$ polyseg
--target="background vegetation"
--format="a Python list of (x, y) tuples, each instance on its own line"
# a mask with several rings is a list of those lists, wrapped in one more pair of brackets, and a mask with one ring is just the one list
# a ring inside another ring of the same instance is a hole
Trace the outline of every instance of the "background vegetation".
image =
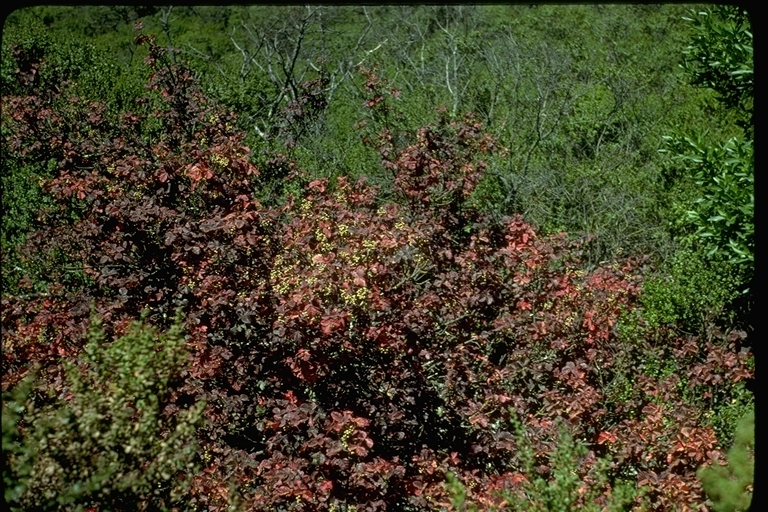
[[(587, 504), (600, 510), (692, 508), (704, 503), (718, 510), (742, 510), (751, 496), (747, 426), (736, 432), (737, 421), (753, 410), (754, 196), (752, 36), (748, 15), (735, 7), (661, 5), (393, 6), (35, 7), (14, 11), (4, 25), (0, 70), (2, 99), (3, 441), (5, 497), (13, 509), (228, 509), (313, 510), (566, 509)], [(726, 504), (722, 490), (735, 486), (741, 494)]]

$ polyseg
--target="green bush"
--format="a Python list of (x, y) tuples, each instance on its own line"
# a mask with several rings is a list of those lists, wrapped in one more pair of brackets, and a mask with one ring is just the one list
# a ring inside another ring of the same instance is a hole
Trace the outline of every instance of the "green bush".
[(665, 262), (658, 275), (648, 278), (643, 285), (643, 292), (640, 299), (644, 308), (643, 316), (650, 328), (666, 325), (674, 325), (679, 329), (691, 333), (699, 333), (712, 321), (723, 318), (731, 302), (739, 296), (738, 284), (743, 279), (735, 268), (726, 261), (709, 258), (701, 251), (689, 248), (680, 250)]
[[(670, 155), (671, 159), (696, 186), (695, 200), (685, 213), (685, 220), (707, 251), (707, 256), (725, 260), (731, 265), (751, 269), (754, 261), (754, 227), (753, 80), (752, 37), (746, 12), (732, 6), (724, 6), (705, 11), (693, 12), (687, 18), (694, 30), (690, 45), (685, 49), (683, 66), (692, 85), (706, 88), (715, 92), (722, 106), (731, 111), (742, 133), (723, 140), (714, 140), (701, 133), (693, 132), (665, 137), (666, 145), (661, 151)], [(741, 284), (745, 288), (752, 275), (748, 269)]]
[(668, 145), (666, 151), (670, 151), (675, 159), (690, 173), (700, 191), (700, 196), (695, 201), (693, 207), (686, 212), (687, 221), (696, 231), (696, 235), (703, 240), (710, 256), (716, 255), (726, 259), (735, 265), (753, 265), (754, 255), (754, 160), (752, 140), (732, 138), (723, 143), (707, 143), (702, 136), (694, 137), (666, 137)]
[(740, 419), (754, 410), (755, 405), (754, 396), (743, 381), (735, 384), (729, 394), (721, 400), (717, 401), (710, 413), (708, 413), (710, 423), (714, 429), (721, 446), (726, 447), (730, 446), (734, 443), (736, 431)]
[(167, 507), (180, 498), (193, 470), (194, 440), (195, 430), (201, 419), (202, 402), (169, 418), (164, 412), (172, 383), (185, 363), (184, 342), (179, 320), (167, 333), (158, 333), (154, 328), (136, 322), (116, 341), (107, 344), (101, 322), (93, 319), (88, 345), (77, 364), (66, 364), (66, 382), (41, 399), (44, 388), (34, 388), (30, 379), (3, 398), (3, 437), (5, 500), (13, 510), (80, 510), (96, 502), (110, 510), (131, 510), (141, 500), (153, 494), (153, 501)]
[(742, 124), (750, 137), (753, 133), (752, 120), (754, 88), (753, 79), (754, 71), (752, 34), (747, 12), (735, 5), (722, 5), (706, 11), (691, 11), (688, 17), (683, 18), (693, 25), (694, 32), (691, 43), (684, 51), (683, 67), (691, 77), (692, 84), (714, 90), (725, 105), (743, 113)]
[(745, 511), (750, 507), (754, 474), (754, 455), (755, 435), (754, 410), (744, 416), (739, 422), (737, 428), (733, 446), (727, 454), (727, 465), (723, 466), (713, 465), (704, 467), (698, 472), (705, 490), (712, 502), (713, 509), (717, 512), (728, 512)]
[[(642, 498), (642, 492), (627, 482), (610, 482), (611, 463), (608, 457), (600, 459), (588, 475), (579, 475), (580, 463), (589, 453), (584, 443), (573, 438), (565, 427), (561, 425), (555, 449), (551, 456), (551, 473), (546, 477), (538, 473), (533, 449), (522, 424), (513, 418), (517, 432), (516, 439), (518, 446), (517, 455), (523, 466), (515, 489), (503, 488), (498, 495), (504, 500), (500, 510), (523, 511), (563, 511), (576, 509), (589, 512), (599, 512), (629, 510), (634, 502)], [(476, 504), (467, 501), (466, 488), (452, 472), (445, 476), (453, 510), (461, 511), (480, 511)]]

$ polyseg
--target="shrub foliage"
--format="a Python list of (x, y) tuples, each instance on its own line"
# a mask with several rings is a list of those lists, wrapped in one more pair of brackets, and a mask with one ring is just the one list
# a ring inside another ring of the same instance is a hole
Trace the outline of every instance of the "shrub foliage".
[(755, 435), (754, 412), (752, 411), (739, 420), (734, 443), (727, 455), (727, 465), (719, 465), (703, 468), (699, 473), (706, 491), (714, 503), (714, 511), (739, 511), (748, 510), (750, 505), (754, 479), (754, 451)]
[(191, 408), (166, 407), (171, 386), (186, 362), (180, 318), (169, 332), (160, 335), (152, 328), (134, 322), (123, 336), (111, 343), (106, 343), (99, 320), (94, 318), (88, 336), (88, 343), (76, 364), (65, 363), (66, 379), (57, 385), (31, 390), (29, 379), (3, 402), (3, 445), (8, 454), (4, 467), (5, 501), (14, 510), (82, 510), (84, 506), (95, 504), (113, 510), (133, 510), (149, 502), (166, 508), (180, 499), (194, 469), (195, 430), (200, 421), (203, 403)]
[[(199, 472), (190, 471), (184, 504), (206, 510), (429, 510), (452, 505), (445, 479), (448, 471), (466, 486), (467, 500), (491, 508), (518, 491), (532, 468), (543, 482), (562, 479), (563, 455), (555, 450), (560, 426), (586, 446), (569, 469), (586, 482), (598, 471), (597, 493), (577, 494), (577, 502), (606, 499), (628, 479), (646, 487), (649, 507), (657, 511), (705, 500), (695, 470), (723, 456), (705, 412), (751, 375), (750, 356), (738, 331), (701, 339), (646, 327), (637, 301), (645, 270), (644, 259), (630, 258), (588, 269), (580, 260), (581, 245), (562, 234), (541, 237), (521, 216), (492, 220), (471, 208), (471, 196), (497, 146), (474, 118), (442, 116), (414, 133), (393, 133), (384, 128), (368, 139), (393, 179), (386, 194), (368, 183), (344, 178), (307, 180), (280, 154), (257, 169), (231, 114), (204, 98), (190, 73), (147, 36), (138, 37), (148, 47), (150, 78), (142, 109), (109, 119), (101, 106), (54, 88), (3, 98), (6, 146), (35, 165), (53, 159), (56, 167), (41, 184), (52, 201), (20, 252), (32, 278), (20, 283), (21, 293), (3, 298), (3, 390), (19, 385), (33, 364), (40, 366), (42, 385), (58, 391), (67, 361), (82, 353), (92, 304), (108, 335), (120, 336), (145, 309), (147, 322), (168, 328), (177, 309), (184, 309), (188, 363), (179, 382), (169, 382), (164, 415), (180, 423), (193, 403), (205, 403), (204, 422), (197, 430)], [(295, 181), (301, 191), (279, 207), (253, 199), (272, 176)], [(156, 497), (143, 494), (143, 507), (166, 506)], [(520, 450), (519, 428), (527, 433), (528, 449)], [(74, 386), (74, 395), (90, 400), (91, 394)], [(368, 90), (375, 90), (378, 78), (370, 72)], [(602, 461), (609, 454), (615, 462), (607, 469)]]

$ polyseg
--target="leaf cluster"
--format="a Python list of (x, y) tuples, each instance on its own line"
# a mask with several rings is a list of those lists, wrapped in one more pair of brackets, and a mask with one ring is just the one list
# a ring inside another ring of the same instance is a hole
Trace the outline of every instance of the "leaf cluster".
[(738, 6), (730, 5), (723, 5), (707, 11), (692, 11), (685, 19), (693, 25), (694, 31), (690, 44), (684, 51), (683, 67), (689, 75), (691, 82), (695, 85), (713, 89), (728, 108), (740, 110), (745, 114), (743, 121), (747, 130), (751, 133), (753, 102), (754, 92), (753, 79), (754, 69), (751, 25), (747, 12)]

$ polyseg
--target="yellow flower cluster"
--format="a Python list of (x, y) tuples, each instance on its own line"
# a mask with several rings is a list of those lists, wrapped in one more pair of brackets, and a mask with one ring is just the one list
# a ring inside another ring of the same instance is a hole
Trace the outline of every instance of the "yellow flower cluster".
[[(335, 502), (331, 504), (329, 508), (329, 512), (339, 512), (339, 509), (340, 510)], [(355, 505), (347, 505), (346, 507), (346, 511), (349, 512), (356, 512), (356, 509), (357, 510)]]
[(216, 154), (211, 156), (211, 162), (216, 168), (220, 170), (226, 168), (230, 162), (228, 158), (222, 155)]
[(342, 434), (341, 439), (341, 443), (345, 450), (349, 450), (349, 446), (348, 443), (349, 439), (354, 432), (354, 427), (351, 425), (346, 428)]
[(341, 291), (341, 296), (346, 306), (357, 307), (362, 307), (366, 305), (367, 301), (370, 296), (370, 291), (366, 288), (359, 288), (353, 293), (349, 293), (344, 290)]
[(285, 294), (290, 290), (291, 284), (287, 277), (291, 268), (286, 264), (282, 255), (278, 255), (275, 259), (274, 264), (270, 272), (270, 280), (275, 291), (280, 294)]
[(320, 248), (324, 251), (330, 251), (333, 249), (333, 245), (327, 241), (328, 239), (321, 229), (315, 229), (315, 237), (320, 244)]
[(346, 251), (340, 254), (342, 259), (351, 264), (356, 265), (360, 263), (366, 259), (366, 255), (361, 253), (357, 251), (353, 251), (352, 253)]

